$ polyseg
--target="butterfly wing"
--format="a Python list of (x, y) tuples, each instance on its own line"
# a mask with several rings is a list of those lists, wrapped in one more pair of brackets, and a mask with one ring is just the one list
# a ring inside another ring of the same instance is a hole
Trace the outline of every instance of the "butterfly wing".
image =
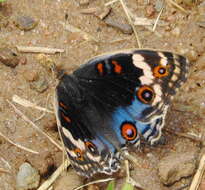
[(139, 145), (139, 132), (148, 141), (152, 143), (158, 139), (161, 134), (161, 130), (164, 125), (164, 120), (170, 101), (177, 90), (186, 79), (188, 61), (182, 56), (167, 52), (147, 50), (130, 50), (96, 57), (78, 69), (71, 75), (65, 75), (59, 84), (56, 91), (57, 99), (56, 113), (61, 134), (73, 167), (83, 175), (90, 176), (97, 172), (106, 173), (110, 174), (119, 168), (119, 151), (131, 144)]

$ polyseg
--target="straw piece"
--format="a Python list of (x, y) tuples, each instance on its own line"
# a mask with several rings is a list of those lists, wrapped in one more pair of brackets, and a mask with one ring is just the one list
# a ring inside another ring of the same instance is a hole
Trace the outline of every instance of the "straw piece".
[(204, 154), (201, 159), (200, 162), (199, 166), (195, 175), (193, 179), (190, 187), (189, 190), (197, 190), (201, 182), (201, 178), (202, 179), (205, 168), (205, 154)]
[(66, 30), (70, 32), (74, 32), (72, 33), (76, 32), (81, 34), (85, 40), (98, 42), (100, 41), (91, 35), (72, 25), (68, 23), (65, 23), (61, 21), (59, 22), (65, 29)]
[(114, 178), (105, 178), (107, 179), (102, 179), (90, 182), (86, 184), (73, 189), (74, 190), (78, 190), (83, 188), (84, 187), (88, 186), (92, 184), (95, 184), (109, 181), (114, 180)]
[(15, 143), (9, 139), (4, 135), (0, 132), (0, 136), (4, 138), (6, 141), (15, 146), (21, 149), (34, 154), (39, 154), (39, 152), (37, 152), (28, 148), (25, 147), (19, 144)]
[(66, 168), (70, 165), (70, 164), (69, 160), (64, 160), (66, 161), (62, 163), (55, 172), (51, 175), (49, 179), (44, 182), (37, 190), (47, 190), (54, 182), (60, 175), (64, 170)]
[(113, 4), (114, 3), (118, 2), (120, 0), (112, 0), (110, 1), (106, 3), (105, 2), (105, 6), (109, 6)]
[(50, 140), (51, 142), (52, 143), (59, 149), (62, 151), (63, 150), (61, 146), (57, 143), (48, 135), (43, 131), (34, 123), (19, 110), (16, 108), (14, 104), (12, 104), (8, 99), (7, 101), (14, 109), (16, 113), (20, 116), (21, 116), (21, 118), (30, 124), (32, 124), (30, 125), (40, 133)]
[(16, 95), (13, 95), (12, 100), (12, 101), (21, 105), (25, 107), (29, 107), (33, 108), (46, 112), (50, 113), (54, 113), (54, 112), (42, 107), (38, 106), (35, 104), (31, 102)]
[(43, 53), (48, 54), (63, 53), (64, 51), (64, 49), (50, 48), (45, 47), (41, 47), (25, 46), (16, 46), (17, 50), (21, 52), (28, 53)]
[(127, 7), (123, 1), (124, 0), (120, 0), (122, 6), (124, 10), (128, 20), (129, 24), (131, 25), (135, 35), (137, 42), (139, 48), (142, 48), (142, 46), (138, 36), (138, 34), (133, 23), (129, 14), (128, 8)]

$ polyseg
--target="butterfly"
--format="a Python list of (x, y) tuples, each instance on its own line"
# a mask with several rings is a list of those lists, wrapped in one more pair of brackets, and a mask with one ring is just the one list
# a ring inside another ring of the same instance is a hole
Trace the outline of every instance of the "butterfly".
[(136, 49), (134, 50), (126, 50), (102, 55), (95, 57), (81, 66), (71, 74), (64, 74), (60, 80), (56, 88), (55, 99), (55, 111), (60, 135), (72, 166), (79, 174), (87, 177), (91, 177), (96, 173), (104, 173), (110, 175), (115, 172), (120, 168), (120, 160), (123, 159), (122, 152), (126, 151), (130, 147), (138, 147), (142, 138), (149, 143), (153, 144), (159, 140), (165, 121), (167, 110), (174, 95), (182, 84), (186, 82), (189, 62), (185, 57), (168, 51), (159, 51), (144, 49)]

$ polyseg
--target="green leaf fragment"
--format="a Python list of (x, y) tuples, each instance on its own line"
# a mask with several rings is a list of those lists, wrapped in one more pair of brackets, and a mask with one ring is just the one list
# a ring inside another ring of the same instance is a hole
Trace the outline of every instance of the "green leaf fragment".
[(114, 190), (115, 188), (115, 181), (110, 181), (106, 189), (107, 190)]
[(126, 182), (123, 186), (122, 189), (123, 190), (134, 190), (134, 186), (131, 184)]

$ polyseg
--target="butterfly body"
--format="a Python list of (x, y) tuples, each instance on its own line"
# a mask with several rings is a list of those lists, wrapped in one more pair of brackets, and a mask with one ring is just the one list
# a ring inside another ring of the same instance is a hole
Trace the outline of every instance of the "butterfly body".
[(66, 73), (61, 79), (56, 89), (56, 115), (60, 133), (68, 155), (72, 165), (76, 171), (82, 175), (89, 177), (96, 173), (102, 173), (111, 174), (119, 169), (120, 166), (121, 152), (130, 146), (137, 147), (140, 143), (140, 137), (152, 144), (158, 140), (161, 135), (161, 130), (164, 125), (165, 116), (171, 100), (176, 91), (186, 81), (188, 66), (188, 60), (182, 56), (168, 52), (149, 50), (128, 50), (96, 57), (92, 59), (68, 76)]

